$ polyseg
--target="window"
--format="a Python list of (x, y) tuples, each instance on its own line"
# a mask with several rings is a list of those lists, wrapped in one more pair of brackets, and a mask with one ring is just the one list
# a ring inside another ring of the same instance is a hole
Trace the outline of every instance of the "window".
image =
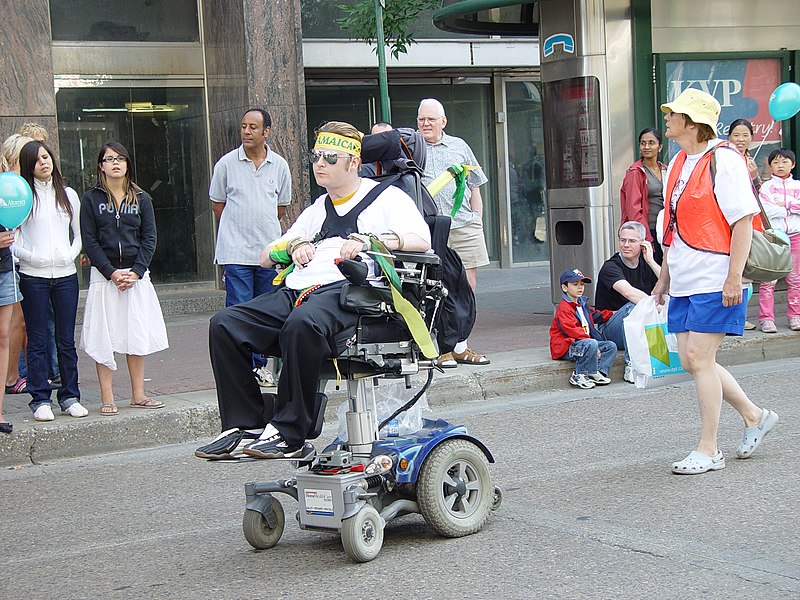
[[(60, 89), (56, 96), (59, 129), (61, 169), (69, 186), (74, 188), (80, 196), (95, 185), (96, 162), (100, 148), (113, 138), (125, 146), (132, 158), (131, 170), (134, 181), (153, 198), (158, 234), (158, 245), (151, 265), (153, 282), (164, 283), (213, 279), (211, 218), (207, 192), (209, 185), (206, 133), (201, 88), (100, 88), (78, 89)], [(83, 284), (88, 283), (87, 266), (81, 275)]]
[(123, 0), (119, 1), (97, 0), (50, 0), (50, 12), (53, 41), (180, 42), (199, 42), (199, 32), (196, 0)]

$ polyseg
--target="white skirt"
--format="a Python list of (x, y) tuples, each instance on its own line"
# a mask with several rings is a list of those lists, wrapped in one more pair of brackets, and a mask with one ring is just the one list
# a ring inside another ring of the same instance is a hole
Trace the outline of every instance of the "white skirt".
[(96, 268), (92, 267), (90, 273), (90, 283), (86, 301), (81, 335), (80, 346), (95, 362), (105, 365), (113, 371), (117, 369), (114, 353), (143, 356), (168, 348), (167, 332), (159, 302), (148, 272), (130, 289), (119, 292), (113, 282), (105, 278)]

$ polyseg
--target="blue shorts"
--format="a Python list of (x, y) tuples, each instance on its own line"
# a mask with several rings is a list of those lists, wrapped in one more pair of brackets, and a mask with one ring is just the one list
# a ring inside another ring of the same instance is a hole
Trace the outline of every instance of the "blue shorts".
[(15, 270), (0, 273), (0, 306), (6, 306), (18, 302), (22, 300), (22, 295), (19, 289), (19, 277)]
[(736, 305), (725, 307), (722, 302), (722, 292), (713, 292), (681, 297), (670, 297), (668, 308), (668, 333), (680, 333), (688, 331), (703, 333), (723, 333), (727, 335), (743, 336), (747, 308), (745, 300)]

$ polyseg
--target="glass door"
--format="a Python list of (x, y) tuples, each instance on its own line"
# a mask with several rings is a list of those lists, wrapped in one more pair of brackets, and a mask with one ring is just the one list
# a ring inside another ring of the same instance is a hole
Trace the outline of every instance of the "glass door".
[[(81, 195), (96, 184), (95, 175), (99, 149), (109, 140), (117, 140), (127, 148), (134, 163), (130, 166), (134, 181), (152, 196), (158, 234), (158, 244), (151, 265), (153, 281), (157, 283), (195, 282), (213, 279), (211, 223), (208, 198), (209, 174), (202, 88), (188, 87), (109, 87), (105, 88), (61, 88), (56, 95), (59, 130), (61, 167), (67, 183)], [(88, 266), (84, 268), (80, 278), (85, 286)]]
[(504, 83), (507, 145), (508, 149), (508, 185), (511, 255), (513, 264), (549, 261), (549, 247), (547, 239), (544, 146), (540, 82), (531, 80), (508, 79)]

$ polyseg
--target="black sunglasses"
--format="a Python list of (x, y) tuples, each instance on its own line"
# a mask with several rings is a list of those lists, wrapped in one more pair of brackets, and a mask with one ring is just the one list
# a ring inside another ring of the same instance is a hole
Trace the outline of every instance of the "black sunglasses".
[(323, 158), (328, 164), (333, 165), (337, 164), (339, 158), (353, 158), (349, 155), (341, 155), (332, 150), (323, 151), (319, 150), (314, 150), (308, 153), (308, 159), (311, 164), (314, 164), (318, 162), (320, 158)]

